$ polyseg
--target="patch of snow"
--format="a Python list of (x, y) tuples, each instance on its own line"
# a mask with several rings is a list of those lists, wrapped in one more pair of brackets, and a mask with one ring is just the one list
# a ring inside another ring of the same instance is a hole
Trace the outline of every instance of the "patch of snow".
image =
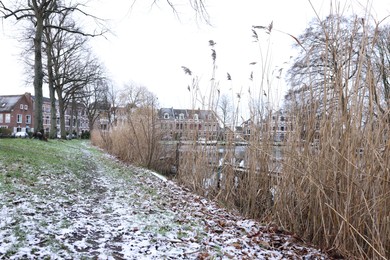
[(190, 193), (164, 177), (151, 171), (130, 166), (126, 166), (108, 156), (101, 158), (86, 150), (90, 147), (86, 146), (81, 148), (88, 159), (89, 171), (75, 174), (68, 169), (61, 173), (52, 174), (47, 170), (33, 187), (21, 184), (15, 184), (21, 192), (16, 195), (6, 191), (0, 194), (0, 259), (78, 259), (83, 258), (106, 259), (294, 259), (327, 259), (327, 256), (316, 249), (295, 243), (294, 238), (282, 232), (276, 232), (256, 222), (220, 208), (215, 203)]

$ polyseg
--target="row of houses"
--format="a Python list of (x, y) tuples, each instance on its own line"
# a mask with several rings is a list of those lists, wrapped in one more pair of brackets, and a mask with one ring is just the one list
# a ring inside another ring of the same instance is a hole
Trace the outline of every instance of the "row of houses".
[[(0, 96), (0, 128), (10, 129), (11, 133), (22, 132), (34, 132), (34, 122), (33, 118), (35, 105), (35, 98), (30, 93), (26, 92), (25, 94), (19, 95), (6, 95)], [(76, 105), (76, 111), (72, 111), (72, 107), (65, 110), (65, 129), (68, 133), (72, 129), (76, 129), (80, 132), (89, 130), (89, 123), (85, 108), (80, 105)], [(44, 130), (47, 134), (50, 130), (50, 127), (52, 123), (51, 114), (51, 104), (49, 98), (43, 98), (43, 122)], [(56, 106), (56, 115), (58, 116), (55, 122), (58, 136), (60, 133), (59, 106), (57, 101)]]
[(261, 132), (270, 133), (272, 141), (280, 142), (285, 140), (288, 133), (292, 131), (292, 123), (289, 117), (281, 110), (272, 114), (270, 118), (261, 122), (254, 123), (251, 119), (245, 121), (233, 129), (223, 125), (217, 114), (213, 110), (161, 108), (159, 111), (158, 115), (160, 127), (164, 134), (163, 139), (168, 140), (174, 140), (199, 139), (207, 141), (214, 140), (223, 140), (227, 138), (234, 138), (238, 140), (244, 140), (248, 141), (253, 134), (252, 132), (257, 126), (258, 130), (256, 134), (261, 135)]
[[(215, 140), (220, 140), (225, 139), (228, 134), (232, 135), (236, 138), (249, 140), (254, 123), (249, 119), (233, 129), (231, 129), (223, 125), (217, 114), (213, 110), (161, 108), (158, 112), (158, 122), (161, 129), (164, 134), (162, 138), (166, 140), (184, 140), (188, 139)], [(34, 132), (34, 122), (33, 118), (34, 110), (34, 97), (29, 92), (21, 95), (10, 95), (0, 96), (0, 128), (8, 128), (12, 133), (21, 132)], [(89, 131), (89, 122), (86, 109), (78, 103), (75, 107), (69, 106), (65, 113), (65, 130), (69, 132), (77, 129), (79, 135), (82, 131)], [(273, 132), (273, 137), (275, 141), (283, 141), (287, 133), (292, 130), (289, 119), (281, 110), (272, 115), (272, 120), (269, 121), (267, 128)], [(43, 98), (43, 119), (44, 131), (48, 133), (52, 124), (51, 113), (51, 103), (49, 98)], [(108, 129), (107, 122), (119, 122), (118, 118), (114, 118), (107, 120), (108, 116), (101, 116), (97, 121), (100, 128), (104, 130)], [(54, 123), (57, 128), (57, 134), (60, 134), (60, 127), (59, 116)], [(56, 115), (59, 115), (59, 107), (57, 101), (56, 108)], [(117, 113), (114, 117), (120, 117), (122, 113)], [(120, 107), (115, 110), (121, 111)]]

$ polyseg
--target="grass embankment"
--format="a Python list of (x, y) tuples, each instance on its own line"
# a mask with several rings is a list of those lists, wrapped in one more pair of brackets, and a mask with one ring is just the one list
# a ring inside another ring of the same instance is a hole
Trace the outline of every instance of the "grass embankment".
[[(141, 253), (141, 249), (134, 246), (144, 238), (144, 233), (157, 232), (165, 226), (173, 219), (173, 212), (165, 212), (156, 219), (154, 213), (164, 198), (158, 194), (158, 189), (149, 183), (152, 175), (141, 170), (125, 166), (91, 146), (88, 142), (75, 140), (69, 141), (52, 140), (45, 142), (29, 139), (0, 139), (0, 257), (22, 259), (66, 259), (102, 256), (121, 256), (126, 253), (125, 245), (131, 245)], [(132, 236), (126, 237), (125, 232), (130, 232)], [(140, 233), (135, 237), (135, 230)]]
[(36, 140), (0, 139), (0, 259), (145, 259), (213, 259), (217, 258), (242, 259), (296, 259), (305, 258), (328, 259), (325, 255), (315, 249), (298, 244), (294, 237), (282, 231), (277, 232), (259, 223), (228, 212), (203, 198), (190, 193), (170, 181), (162, 181), (147, 170), (123, 164), (94, 148), (87, 143), (74, 140), (41, 142)]
[[(124, 173), (124, 169), (110, 160), (97, 150), (80, 141), (61, 141), (53, 140), (46, 142), (29, 139), (0, 139), (0, 256), (20, 258), (72, 258), (84, 255), (77, 252), (80, 248), (74, 249), (75, 245), (84, 241), (85, 231), (79, 231), (77, 227), (83, 228), (83, 219), (90, 217), (95, 208), (100, 209), (99, 204), (104, 198), (107, 190), (104, 185), (100, 183), (102, 173), (107, 167), (107, 176), (112, 175), (130, 178), (132, 175)], [(102, 165), (106, 165), (104, 169), (98, 169)], [(109, 211), (108, 206), (101, 211)], [(102, 163), (97, 165), (97, 161)]]
[(28, 185), (32, 187), (35, 186), (38, 177), (48, 174), (52, 175), (59, 174), (69, 170), (76, 173), (82, 171), (87, 166), (84, 161), (80, 160), (82, 154), (80, 150), (77, 146), (73, 146), (70, 142), (53, 141), (49, 142), (41, 142), (29, 139), (1, 139), (0, 142), (0, 177), (1, 189), (4, 189), (4, 185), (10, 188), (14, 186), (18, 183)]

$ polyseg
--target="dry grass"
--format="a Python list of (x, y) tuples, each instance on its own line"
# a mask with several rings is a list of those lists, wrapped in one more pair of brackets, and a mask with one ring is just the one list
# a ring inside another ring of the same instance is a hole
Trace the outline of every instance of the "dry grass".
[(287, 153), (282, 180), (278, 187), (280, 191), (276, 197), (274, 213), (279, 222), (286, 228), (295, 231), (306, 239), (328, 249), (334, 249), (350, 257), (355, 256), (362, 257), (366, 259), (389, 258), (390, 242), (390, 210), (389, 206), (390, 190), (388, 145), (383, 139), (382, 130), (388, 131), (388, 125), (385, 121), (380, 123), (376, 121), (377, 128), (364, 127), (360, 128), (348, 121), (333, 118), (320, 120), (319, 137), (315, 143), (305, 142), (298, 147), (292, 138), (287, 147)]
[(135, 165), (156, 170), (164, 173), (170, 171), (170, 163), (167, 164), (166, 160), (161, 160), (164, 158), (174, 158), (173, 154), (175, 152), (174, 148), (162, 146), (160, 142), (161, 138), (161, 133), (156, 124), (157, 115), (155, 110), (148, 107), (134, 109), (126, 113), (127, 118), (119, 123), (115, 127), (111, 127), (109, 131), (98, 130), (92, 131), (91, 139), (92, 143), (106, 150), (123, 161), (131, 163)]

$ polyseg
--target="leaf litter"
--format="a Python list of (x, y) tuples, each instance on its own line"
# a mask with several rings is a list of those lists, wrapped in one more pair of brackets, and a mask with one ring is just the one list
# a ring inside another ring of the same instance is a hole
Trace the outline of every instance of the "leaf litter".
[(260, 224), (254, 220), (245, 218), (236, 213), (218, 207), (216, 203), (194, 194), (152, 171), (123, 164), (110, 155), (93, 152), (88, 144), (84, 143), (80, 147), (85, 166), (81, 172), (75, 172), (65, 167), (61, 173), (46, 170), (40, 173), (35, 185), (14, 182), (14, 189), (8, 189), (0, 182), (0, 253), (0, 259), (83, 259), (87, 258), (100, 259), (330, 259), (327, 255), (308, 245), (292, 234), (282, 230), (276, 226)]

